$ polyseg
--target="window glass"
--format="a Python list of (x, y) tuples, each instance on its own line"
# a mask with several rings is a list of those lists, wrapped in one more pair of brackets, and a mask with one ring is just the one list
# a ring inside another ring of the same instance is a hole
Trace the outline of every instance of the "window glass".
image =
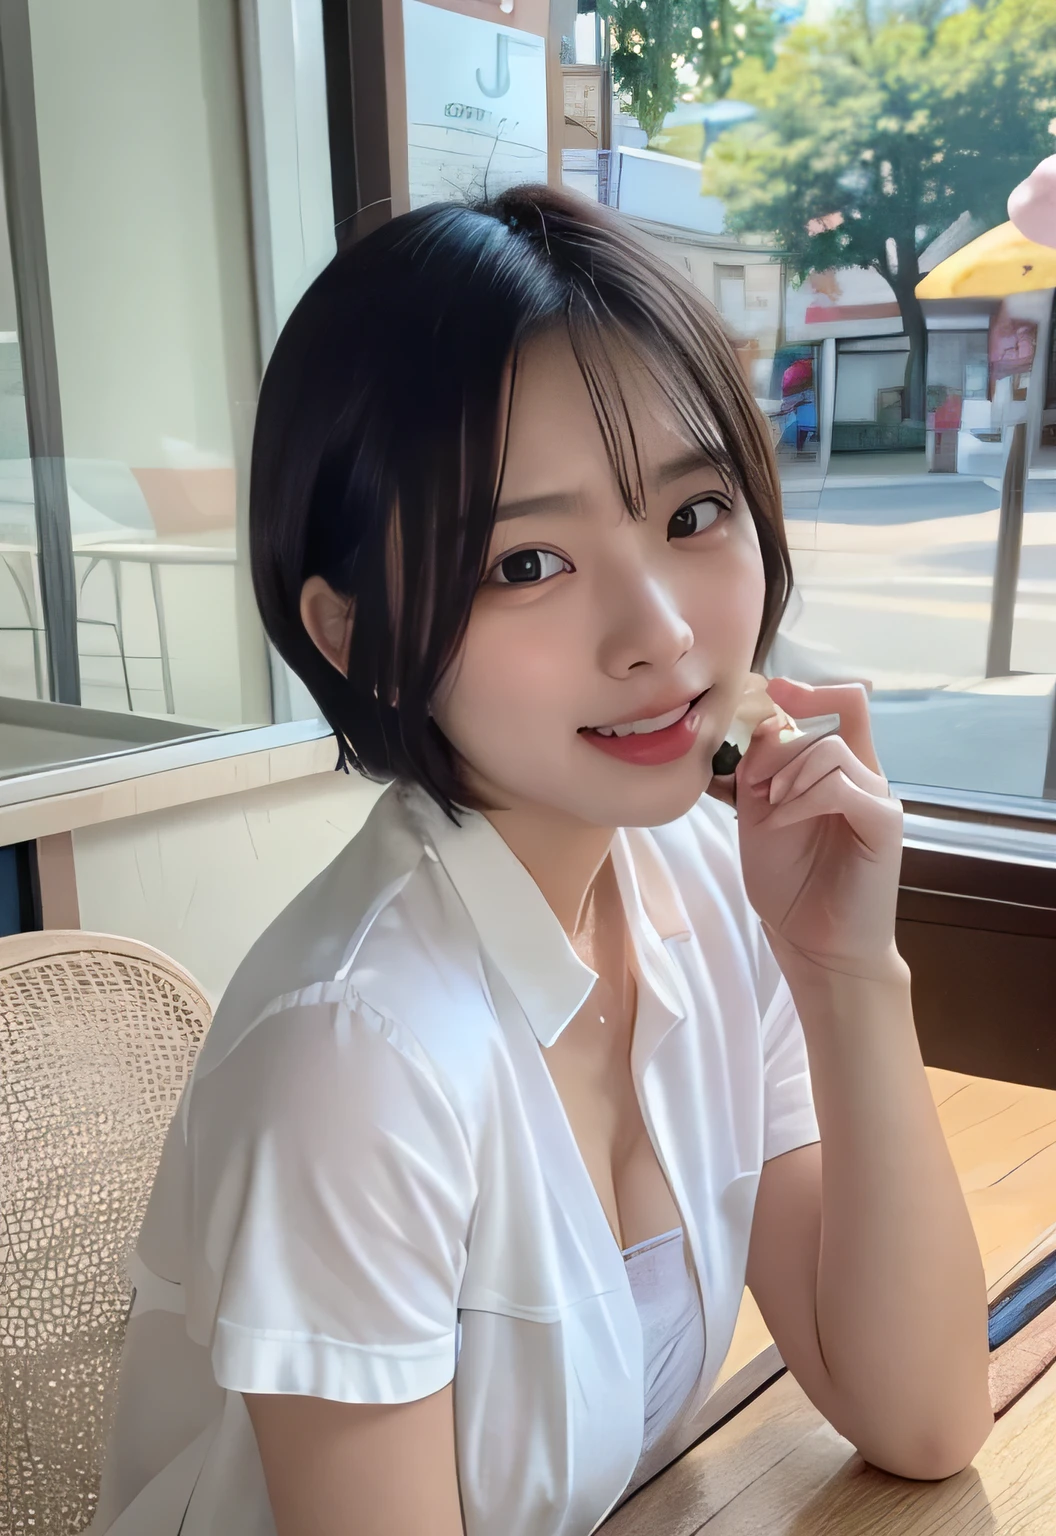
[(577, 61), (607, 61), (613, 98), (611, 140), (600, 151), (599, 197), (622, 209), (646, 243), (692, 281), (727, 321), (773, 438), (780, 468), (797, 588), (769, 667), (811, 681), (858, 677), (871, 684), (874, 733), (890, 778), (968, 796), (979, 791), (1056, 800), (1056, 344), (1051, 317), (1056, 251), (1013, 249), (1006, 205), (1011, 190), (1054, 149), (1052, 103), (1056, 98), (1056, 11), (1021, 0), (768, 5), (761, 0), (717, 0), (702, 11), (641, 0), (605, 0), (597, 33), (576, 24)]
[[(158, 717), (192, 728), (266, 723), (271, 717), (267, 654), (250, 587), (244, 534), (252, 415), (260, 369), (235, 6), (181, 0), (30, 1), (37, 140), (75, 575), (81, 704), (97, 710)], [(2, 419), (3, 453), (18, 435), (14, 412)], [(5, 388), (13, 342), (0, 350), (0, 387)], [(26, 692), (24, 657), (17, 685)]]

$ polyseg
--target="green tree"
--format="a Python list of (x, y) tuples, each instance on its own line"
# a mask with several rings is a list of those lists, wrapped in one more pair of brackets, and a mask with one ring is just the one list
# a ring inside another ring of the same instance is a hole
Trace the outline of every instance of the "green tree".
[(772, 69), (748, 59), (735, 74), (733, 92), (759, 109), (757, 118), (719, 138), (704, 164), (704, 191), (724, 198), (731, 232), (774, 235), (794, 281), (818, 271), (850, 266), (873, 269), (886, 279), (896, 296), (910, 347), (906, 381), (909, 417), (923, 420), (927, 337), (923, 313), (915, 294), (921, 251), (965, 212), (990, 227), (1005, 220), (1008, 193), (1055, 147), (1048, 126), (1056, 115), (1056, 0), (984, 0), (945, 18), (936, 0), (924, 0), (912, 8), (871, 17), (864, 3), (836, 14), (826, 29), (799, 24), (787, 33)]
[(683, 65), (691, 66), (700, 82), (693, 93), (706, 100), (727, 94), (736, 66), (747, 57), (758, 57), (772, 62), (776, 25), (765, 0), (615, 0), (598, 0), (598, 12), (612, 28), (613, 46), (611, 58), (615, 85), (630, 96), (631, 110), (650, 140), (656, 135), (685, 85), (680, 84), (678, 72)]

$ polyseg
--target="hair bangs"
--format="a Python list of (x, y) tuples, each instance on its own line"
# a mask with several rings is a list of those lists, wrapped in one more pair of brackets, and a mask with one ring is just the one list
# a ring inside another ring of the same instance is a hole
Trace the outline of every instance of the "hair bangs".
[(740, 474), (724, 443), (714, 412), (680, 351), (655, 333), (633, 335), (619, 322), (598, 320), (594, 316), (585, 324), (570, 319), (569, 337), (624, 504), (631, 516), (645, 517), (645, 488), (633, 413), (621, 380), (633, 371), (643, 378), (649, 391), (668, 404), (683, 436), (699, 450), (703, 459), (712, 464), (729, 484), (740, 487)]

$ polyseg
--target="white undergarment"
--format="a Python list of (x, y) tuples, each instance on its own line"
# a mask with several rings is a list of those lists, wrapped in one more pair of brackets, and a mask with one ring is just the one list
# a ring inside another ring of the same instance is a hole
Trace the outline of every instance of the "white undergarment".
[[(642, 1327), (644, 1376), (644, 1430), (642, 1450), (630, 1480), (614, 1510), (685, 1449), (681, 1412), (698, 1379), (705, 1353), (705, 1329), (699, 1298), (681, 1227), (623, 1250), (627, 1275)], [(456, 1361), (461, 1340), (461, 1322), (456, 1330)]]
[(645, 1415), (642, 1451), (621, 1503), (685, 1448), (680, 1437), (682, 1411), (698, 1379), (704, 1361), (705, 1331), (698, 1293), (680, 1227), (669, 1232), (623, 1251), (626, 1269), (642, 1326), (645, 1388)]

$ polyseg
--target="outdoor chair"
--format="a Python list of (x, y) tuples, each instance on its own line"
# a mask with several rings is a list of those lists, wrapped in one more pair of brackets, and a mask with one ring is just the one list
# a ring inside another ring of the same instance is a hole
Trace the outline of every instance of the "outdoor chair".
[(190, 974), (153, 947), (132, 940), (80, 931), (52, 931), (0, 937), (0, 1536), (37, 1530), (47, 1536), (75, 1536), (94, 1515), (103, 1458), (116, 1404), (116, 1379), (132, 1291), (123, 1266), (133, 1251), (169, 1124), (211, 1018), (210, 1005)]

